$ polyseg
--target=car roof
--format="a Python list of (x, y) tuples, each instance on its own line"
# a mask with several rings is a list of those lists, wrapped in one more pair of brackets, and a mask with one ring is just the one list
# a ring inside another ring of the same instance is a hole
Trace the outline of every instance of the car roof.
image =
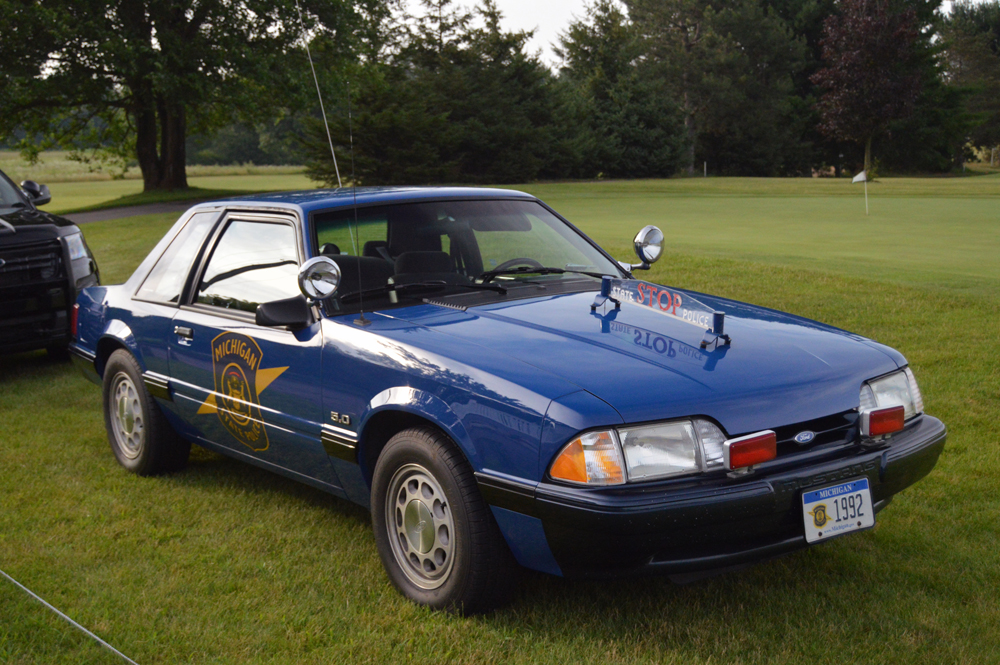
[(414, 201), (440, 199), (514, 199), (533, 200), (535, 196), (514, 190), (490, 188), (456, 187), (360, 187), (354, 188), (320, 189), (258, 194), (203, 202), (198, 207), (241, 206), (259, 206), (294, 207), (306, 214), (316, 211), (357, 205), (386, 204)]

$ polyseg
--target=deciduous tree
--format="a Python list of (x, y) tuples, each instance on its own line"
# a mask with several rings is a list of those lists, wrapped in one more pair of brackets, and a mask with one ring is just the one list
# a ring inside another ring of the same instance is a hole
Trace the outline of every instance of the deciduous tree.
[(821, 116), (820, 128), (828, 137), (860, 143), (865, 148), (864, 169), (870, 170), (872, 140), (887, 129), (892, 122), (909, 116), (921, 91), (920, 55), (916, 47), (918, 32), (916, 12), (911, 8), (899, 9), (886, 0), (841, 0), (838, 13), (826, 19), (821, 44), (825, 66), (811, 78), (824, 92), (817, 105)]
[[(29, 134), (21, 146), (29, 152), (53, 146), (99, 145), (120, 158), (135, 157), (142, 172), (145, 190), (186, 188), (185, 139), (190, 130), (203, 131), (230, 123), (235, 118), (252, 121), (274, 114), (274, 109), (295, 94), (294, 85), (308, 69), (303, 60), (292, 59), (289, 53), (303, 33), (295, 0), (0, 0), (0, 70), (3, 74), (0, 96), (0, 133), (6, 134), (19, 127)], [(363, 18), (379, 19), (385, 5), (374, 0), (360, 11), (350, 0), (301, 0), (313, 37), (324, 34), (348, 47), (353, 27), (363, 36)]]

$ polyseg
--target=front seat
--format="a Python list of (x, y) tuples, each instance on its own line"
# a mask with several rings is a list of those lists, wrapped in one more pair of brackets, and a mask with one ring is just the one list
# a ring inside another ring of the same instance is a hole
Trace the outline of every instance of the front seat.
[(357, 257), (345, 254), (341, 254), (331, 257), (338, 265), (341, 271), (341, 280), (337, 294), (344, 295), (362, 290), (373, 290), (386, 285), (388, 278), (393, 275), (392, 266), (386, 261), (380, 258), (364, 257)]
[(409, 251), (401, 254), (396, 258), (394, 284), (402, 284), (433, 281), (452, 284), (469, 283), (469, 278), (456, 272), (451, 258), (448, 253), (441, 251)]

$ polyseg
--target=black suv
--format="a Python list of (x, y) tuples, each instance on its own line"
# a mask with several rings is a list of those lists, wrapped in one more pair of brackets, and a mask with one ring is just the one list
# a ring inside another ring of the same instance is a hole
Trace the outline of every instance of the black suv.
[(38, 207), (52, 200), (48, 188), (31, 181), (24, 181), (20, 189), (0, 171), (0, 355), (44, 348), (55, 357), (67, 357), (66, 348), (71, 336), (73, 306), (78, 292), (85, 287), (99, 284), (99, 272), (93, 256), (77, 226), (68, 220), (39, 210)]

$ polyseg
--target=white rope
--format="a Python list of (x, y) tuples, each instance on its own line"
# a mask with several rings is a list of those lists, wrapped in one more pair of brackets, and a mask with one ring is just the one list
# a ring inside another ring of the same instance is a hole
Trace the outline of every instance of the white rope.
[(120, 657), (125, 661), (134, 665), (139, 665), (96, 635), (47, 602), (39, 596), (13, 578), (0, 568), (0, 574), (26, 593), (52, 611), (60, 617), (82, 632), (96, 641), (102, 646)]

